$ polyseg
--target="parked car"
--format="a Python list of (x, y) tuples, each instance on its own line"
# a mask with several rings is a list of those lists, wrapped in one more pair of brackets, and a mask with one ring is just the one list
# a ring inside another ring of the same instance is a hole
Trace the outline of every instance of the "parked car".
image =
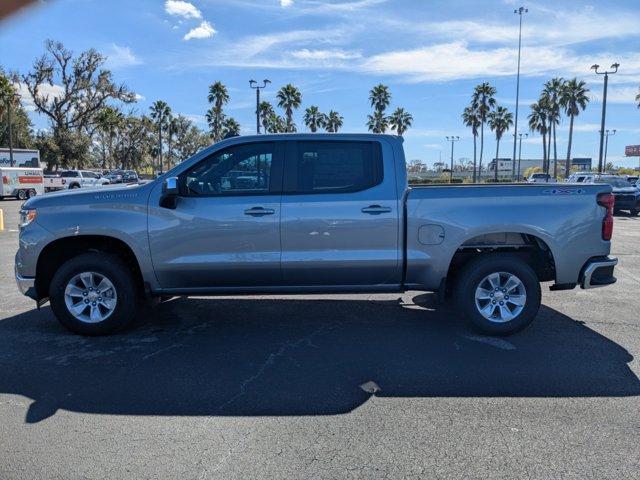
[(45, 176), (45, 191), (54, 191), (66, 189), (74, 189), (90, 187), (96, 187), (109, 184), (109, 181), (98, 174), (94, 172), (86, 170), (66, 170), (54, 175), (49, 175)]
[(7, 197), (13, 197), (22, 200), (44, 193), (44, 181), (43, 170), (39, 168), (5, 167), (0, 167), (0, 201)]
[(136, 172), (131, 170), (127, 170), (123, 172), (122, 181), (125, 183), (137, 183), (139, 180), (138, 176)]
[(575, 172), (570, 174), (565, 181), (565, 182), (570, 183), (583, 183), (588, 179), (595, 176), (594, 172), (586, 171), (584, 172)]
[(606, 184), (611, 186), (615, 199), (614, 212), (617, 213), (621, 211), (628, 211), (631, 215), (636, 216), (640, 213), (640, 192), (636, 186), (630, 184), (626, 178), (612, 175), (597, 175), (592, 179), (592, 183)]
[(530, 183), (547, 183), (554, 182), (555, 180), (550, 174), (540, 173), (533, 173), (528, 177), (527, 182)]
[(106, 175), (105, 178), (108, 179), (111, 184), (122, 183), (123, 183), (124, 176), (125, 172), (122, 170), (113, 170)]
[[(162, 298), (179, 295), (335, 292), (398, 292), (416, 290), (437, 292), (443, 301), (449, 301), (485, 334), (510, 334), (527, 326), (536, 317), (541, 301), (540, 282), (553, 281), (552, 290), (599, 287), (615, 283), (614, 268), (618, 259), (607, 257), (611, 249), (613, 196), (609, 184), (594, 184), (572, 187), (549, 185), (440, 185), (409, 188), (401, 138), (388, 135), (356, 134), (289, 134), (233, 137), (214, 144), (148, 184), (109, 189), (103, 194), (80, 192), (31, 198), (23, 206), (15, 273), (20, 290), (40, 304), (49, 300), (58, 320), (74, 332), (93, 335), (110, 333), (132, 322), (141, 296)], [(232, 171), (246, 172), (240, 182), (221, 181)]]

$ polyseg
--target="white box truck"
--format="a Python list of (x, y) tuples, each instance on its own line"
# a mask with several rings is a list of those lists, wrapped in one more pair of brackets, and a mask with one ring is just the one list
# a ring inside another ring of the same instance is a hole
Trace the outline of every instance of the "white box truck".
[(13, 197), (22, 200), (38, 195), (44, 194), (44, 177), (42, 168), (22, 168), (0, 167), (0, 201), (7, 197)]

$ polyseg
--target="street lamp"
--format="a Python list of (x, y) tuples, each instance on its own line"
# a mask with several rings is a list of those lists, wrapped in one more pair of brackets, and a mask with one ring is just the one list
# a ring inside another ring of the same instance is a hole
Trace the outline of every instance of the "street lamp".
[[(522, 142), (523, 138), (527, 138), (529, 135), (528, 133), (519, 133), (516, 139), (516, 135), (514, 133), (514, 141), (519, 140), (518, 156), (517, 165), (517, 175), (515, 175), (515, 179), (516, 181), (520, 178), (521, 166), (521, 160)], [(514, 171), (515, 169), (515, 160), (514, 162)]]
[(453, 179), (454, 161), (454, 144), (455, 142), (460, 140), (460, 136), (446, 136), (446, 140), (451, 142), (451, 156), (450, 160), (451, 164), (450, 169), (450, 182), (451, 184)]
[(256, 91), (256, 124), (257, 134), (260, 134), (260, 90), (264, 88), (271, 83), (269, 79), (264, 79), (261, 86), (254, 80), (250, 80), (250, 88), (255, 89)]
[(607, 129), (606, 131), (605, 129), (605, 139), (604, 160), (604, 167), (606, 168), (607, 157), (608, 147), (608, 138), (611, 136), (615, 135), (617, 130), (615, 129), (611, 130), (611, 131)]
[(602, 106), (602, 111), (600, 135), (599, 158), (598, 170), (599, 174), (603, 174), (603, 153), (605, 133), (606, 105), (607, 96), (608, 78), (609, 74), (613, 74), (617, 73), (619, 67), (619, 63), (614, 63), (610, 66), (611, 70), (599, 71), (600, 66), (597, 64), (592, 65), (591, 69), (595, 71), (596, 74), (600, 75), (604, 75), (604, 82)]
[(514, 140), (512, 161), (513, 159), (512, 168), (512, 177), (514, 177), (516, 156), (516, 144), (518, 132), (518, 123), (519, 101), (520, 68), (521, 62), (522, 25), (522, 20), (523, 14), (528, 12), (528, 8), (523, 7), (514, 10), (514, 14), (519, 14), (519, 25), (518, 48), (517, 74), (516, 93), (515, 119), (514, 122)]
[(21, 95), (17, 93), (8, 94), (4, 93), (1, 98), (6, 102), (7, 110), (8, 132), (9, 153), (10, 161), (10, 166), (14, 168), (13, 142), (12, 123), (12, 103), (15, 101), (20, 101)]

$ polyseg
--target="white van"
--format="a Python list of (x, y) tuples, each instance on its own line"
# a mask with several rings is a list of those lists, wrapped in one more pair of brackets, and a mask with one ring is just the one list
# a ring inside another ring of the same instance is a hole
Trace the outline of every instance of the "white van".
[(0, 167), (0, 201), (6, 197), (14, 197), (21, 200), (25, 200), (36, 195), (42, 195), (44, 192), (44, 177), (42, 168), (20, 168)]

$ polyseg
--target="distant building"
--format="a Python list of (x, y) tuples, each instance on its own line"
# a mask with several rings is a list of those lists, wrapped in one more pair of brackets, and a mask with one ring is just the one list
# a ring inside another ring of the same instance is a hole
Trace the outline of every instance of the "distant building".
[[(543, 159), (527, 159), (523, 158), (519, 162), (516, 158), (516, 174), (518, 169), (518, 162), (520, 165), (520, 176), (522, 176), (526, 170), (532, 167), (538, 167), (543, 168)], [(504, 176), (509, 175), (513, 172), (512, 160), (511, 158), (498, 158), (498, 174)], [(572, 158), (571, 163), (572, 167), (576, 167), (582, 170), (591, 170), (592, 166), (592, 158)], [(564, 172), (565, 164), (565, 160), (558, 158), (558, 172)], [(487, 166), (487, 170), (491, 172), (495, 171), (496, 160), (492, 159)], [(554, 165), (554, 160), (550, 159), (549, 173), (553, 173)]]

